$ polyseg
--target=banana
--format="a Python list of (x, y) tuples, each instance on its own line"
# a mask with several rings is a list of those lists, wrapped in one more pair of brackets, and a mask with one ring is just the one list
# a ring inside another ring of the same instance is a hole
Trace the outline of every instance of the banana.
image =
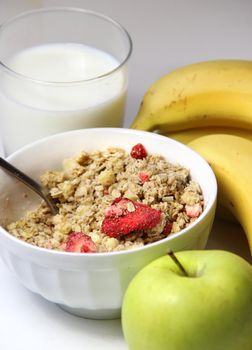
[[(252, 141), (252, 131), (250, 130), (232, 128), (218, 127), (212, 127), (208, 128), (198, 128), (168, 133), (167, 131), (159, 132), (163, 135), (171, 138), (182, 143), (187, 144), (192, 141), (203, 136), (214, 134), (227, 134), (239, 136), (247, 139)], [(216, 214), (219, 218), (230, 221), (234, 222), (238, 222), (237, 221), (231, 212), (218, 203), (217, 205)]]
[(247, 139), (251, 141), (252, 141), (252, 130), (239, 129), (235, 128), (221, 127), (210, 127), (208, 128), (199, 128), (184, 130), (176, 132), (169, 132), (165, 131), (161, 132), (161, 134), (176, 140), (182, 143), (187, 144), (193, 140), (203, 136), (214, 134), (227, 134), (239, 136)]
[(235, 135), (215, 134), (204, 136), (187, 143), (188, 145), (206, 159), (212, 168), (216, 176), (218, 184), (218, 203), (232, 213), (240, 223), (247, 237), (251, 253), (252, 253), (252, 222), (251, 218), (252, 212), (252, 187), (251, 183), (252, 165), (252, 141), (246, 139)]
[(162, 130), (177, 131), (191, 128), (200, 127), (218, 126), (243, 128), (252, 130), (252, 61), (238, 60), (218, 60), (198, 63), (179, 68), (157, 80), (146, 92), (138, 112), (130, 128), (152, 131), (160, 129)]
[[(211, 127), (209, 128), (198, 128), (169, 133), (166, 131), (161, 132), (161, 134), (176, 140), (182, 143), (187, 144), (197, 138), (208, 135), (215, 134), (227, 134), (239, 136), (252, 141), (252, 130), (238, 129), (234, 128), (218, 127)], [(231, 212), (218, 203), (217, 205), (216, 214), (219, 218), (229, 221), (233, 222), (237, 222), (237, 221)]]

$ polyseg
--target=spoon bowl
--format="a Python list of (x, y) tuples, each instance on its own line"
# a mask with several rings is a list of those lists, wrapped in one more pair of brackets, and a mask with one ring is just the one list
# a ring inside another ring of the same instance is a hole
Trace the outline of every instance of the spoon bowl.
[(51, 196), (49, 191), (45, 188), (43, 187), (37, 182), (17, 168), (15, 167), (11, 164), (1, 157), (0, 158), (0, 167), (14, 177), (22, 182), (39, 195), (46, 203), (52, 214), (55, 215), (58, 213), (58, 208), (54, 200)]

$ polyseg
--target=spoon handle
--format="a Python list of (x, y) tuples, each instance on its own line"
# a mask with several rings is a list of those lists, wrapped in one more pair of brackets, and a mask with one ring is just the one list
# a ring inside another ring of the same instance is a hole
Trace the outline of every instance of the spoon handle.
[(2, 158), (1, 156), (0, 158), (0, 167), (7, 171), (8, 173), (16, 178), (22, 182), (39, 195), (44, 199), (51, 211), (54, 216), (58, 213), (58, 209), (55, 202), (54, 201), (49, 192), (38, 183), (27, 175)]

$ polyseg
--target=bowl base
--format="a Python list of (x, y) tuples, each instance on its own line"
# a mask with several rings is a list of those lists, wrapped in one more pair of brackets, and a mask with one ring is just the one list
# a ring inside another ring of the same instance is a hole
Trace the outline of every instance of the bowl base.
[(57, 304), (60, 308), (69, 313), (83, 318), (99, 320), (106, 320), (119, 319), (121, 316), (121, 309), (111, 309), (97, 310), (93, 310), (81, 308), (73, 308), (65, 305), (59, 304)]

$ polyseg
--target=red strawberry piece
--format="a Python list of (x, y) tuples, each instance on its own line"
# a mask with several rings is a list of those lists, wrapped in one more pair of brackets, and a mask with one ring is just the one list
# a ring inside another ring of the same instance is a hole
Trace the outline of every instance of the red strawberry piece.
[(202, 208), (200, 204), (201, 203), (197, 203), (192, 206), (186, 205), (185, 208), (187, 216), (191, 217), (192, 218), (197, 218), (202, 212)]
[(148, 181), (149, 181), (149, 175), (143, 172), (140, 172), (138, 175), (139, 178), (142, 183), (144, 183)]
[(169, 235), (172, 229), (173, 223), (171, 222), (167, 222), (163, 230), (163, 234), (168, 235)]
[(147, 156), (147, 152), (144, 146), (140, 143), (136, 144), (136, 145), (132, 147), (130, 154), (132, 158), (138, 159), (142, 159), (146, 157)]
[(119, 237), (130, 233), (136, 231), (140, 231), (146, 229), (150, 229), (156, 226), (160, 222), (161, 216), (161, 212), (146, 205), (141, 203), (132, 201), (126, 198), (117, 198), (110, 207), (116, 207), (121, 209), (119, 216), (115, 210), (105, 212), (107, 213), (102, 223), (102, 232), (112, 237)]
[(69, 252), (88, 253), (92, 253), (97, 252), (97, 248), (95, 244), (92, 240), (91, 237), (81, 232), (71, 232), (68, 237), (65, 243), (65, 251)]
[(128, 213), (128, 203), (131, 202), (130, 200), (126, 198), (119, 197), (115, 199), (109, 207), (105, 209), (104, 214), (105, 212), (105, 217), (118, 217), (124, 215)]
[(60, 244), (60, 249), (62, 250), (66, 250), (66, 242), (64, 242)]

